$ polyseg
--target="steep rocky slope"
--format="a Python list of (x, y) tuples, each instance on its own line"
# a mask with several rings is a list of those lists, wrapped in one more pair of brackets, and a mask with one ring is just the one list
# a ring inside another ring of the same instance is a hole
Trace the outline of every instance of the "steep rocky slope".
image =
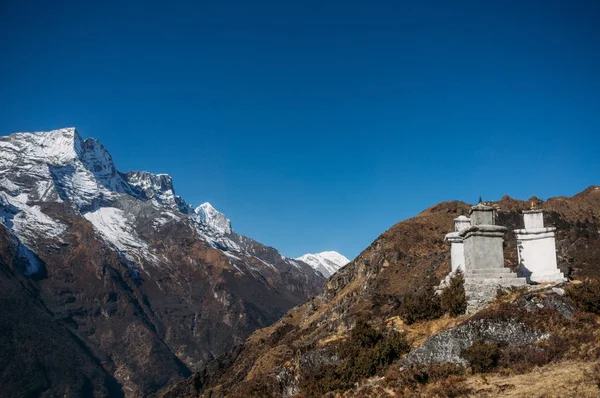
[[(320, 355), (321, 348), (347, 337), (357, 319), (367, 319), (374, 325), (384, 325), (395, 318), (400, 304), (406, 294), (423, 285), (435, 285), (449, 270), (449, 251), (443, 241), (444, 234), (452, 230), (454, 217), (468, 213), (469, 204), (454, 201), (441, 203), (430, 208), (415, 217), (396, 224), (378, 238), (354, 260), (335, 274), (328, 280), (322, 293), (308, 302), (290, 311), (279, 321), (270, 327), (256, 331), (244, 344), (185, 381), (174, 386), (165, 392), (165, 396), (194, 396), (203, 391), (224, 395), (253, 380), (276, 380), (275, 395), (296, 392), (298, 376), (307, 362), (315, 363), (314, 357)], [(506, 243), (506, 266), (516, 266), (515, 240), (511, 230), (523, 227), (519, 210), (528, 209), (532, 200), (537, 206), (545, 209), (546, 224), (558, 227), (557, 246), (559, 265), (566, 274), (576, 278), (600, 275), (600, 187), (593, 186), (572, 197), (553, 198), (544, 202), (535, 198), (525, 201), (519, 201), (506, 196), (496, 203), (501, 209), (497, 223), (510, 227)]]
[[(144, 172), (119, 173), (106, 149), (94, 139), (83, 140), (73, 128), (41, 133), (20, 133), (0, 138), (0, 245), (3, 249), (2, 270), (3, 299), (0, 303), (0, 329), (8, 332), (1, 339), (3, 387), (0, 396), (63, 395), (72, 396), (107, 395), (144, 396), (199, 369), (206, 363), (240, 343), (255, 329), (270, 325), (288, 310), (321, 290), (324, 278), (305, 263), (284, 257), (276, 250), (234, 232), (228, 219), (208, 203), (194, 209), (175, 193), (171, 176)], [(66, 365), (63, 369), (54, 369), (53, 355)], [(21, 310), (29, 315), (15, 324)], [(28, 356), (39, 348), (39, 360)]]

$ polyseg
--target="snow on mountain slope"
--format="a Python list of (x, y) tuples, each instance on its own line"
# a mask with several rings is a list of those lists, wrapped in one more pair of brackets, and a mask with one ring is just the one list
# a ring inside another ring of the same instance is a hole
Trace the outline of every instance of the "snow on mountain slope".
[(217, 231), (223, 234), (232, 234), (231, 221), (213, 207), (210, 203), (206, 202), (199, 206), (195, 209), (195, 213), (199, 216), (202, 221)]
[[(82, 139), (75, 128), (64, 128), (47, 132), (17, 133), (0, 138), (0, 190), (6, 199), (0, 202), (0, 212), (6, 226), (10, 222), (13, 231), (25, 242), (34, 229), (39, 236), (53, 237), (60, 228), (50, 222), (41, 209), (34, 206), (35, 202), (54, 203), (68, 202), (92, 224), (98, 235), (115, 247), (130, 260), (146, 258), (156, 265), (157, 256), (146, 240), (148, 234), (139, 230), (150, 223), (156, 231), (172, 220), (179, 222), (186, 220), (195, 230), (198, 237), (224, 253), (230, 258), (259, 259), (259, 264), (272, 268), (276, 262), (298, 268), (298, 263), (278, 254), (274, 256), (264, 246), (253, 240), (234, 233), (231, 227), (231, 221), (207, 202), (194, 209), (175, 193), (172, 178), (166, 174), (155, 174), (143, 171), (119, 172), (111, 156), (104, 146), (94, 138)], [(339, 259), (328, 260), (337, 265)], [(150, 221), (143, 221), (146, 216)]]
[(143, 256), (147, 259), (154, 257), (150, 252), (147, 243), (143, 240), (139, 238), (131, 222), (124, 211), (113, 207), (103, 207), (91, 212), (85, 213), (84, 216), (104, 238), (116, 247), (129, 258), (136, 259)]
[(305, 262), (314, 269), (322, 273), (325, 277), (329, 277), (339, 269), (351, 261), (346, 258), (346, 257), (335, 251), (324, 251), (324, 252), (313, 254), (309, 253), (295, 259)]

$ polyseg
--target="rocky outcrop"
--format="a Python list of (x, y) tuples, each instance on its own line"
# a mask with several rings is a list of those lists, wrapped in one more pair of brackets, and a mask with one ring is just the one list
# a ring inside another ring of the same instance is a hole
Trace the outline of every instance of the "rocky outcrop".
[(545, 333), (533, 330), (521, 322), (510, 320), (479, 319), (470, 321), (457, 327), (439, 333), (430, 338), (421, 346), (411, 351), (402, 363), (406, 365), (427, 365), (435, 362), (440, 363), (453, 363), (466, 366), (467, 362), (461, 355), (462, 351), (470, 347), (476, 342), (481, 341), (509, 346), (527, 346), (549, 336)]

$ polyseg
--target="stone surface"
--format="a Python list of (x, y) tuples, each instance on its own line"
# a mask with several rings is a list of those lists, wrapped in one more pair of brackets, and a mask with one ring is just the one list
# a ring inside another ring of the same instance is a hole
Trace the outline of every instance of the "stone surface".
[[(575, 313), (579, 310), (566, 299), (559, 294), (546, 294), (530, 293), (519, 297), (515, 303), (520, 307), (530, 312), (536, 311), (543, 308), (555, 310), (566, 319), (572, 319)], [(554, 289), (565, 290), (557, 288), (553, 288), (550, 290), (554, 293)]]
[(464, 239), (465, 265), (466, 272), (471, 269), (480, 268), (491, 269), (504, 267), (503, 238), (506, 231), (506, 227), (491, 225), (474, 225), (474, 226), (462, 232), (461, 235)]
[(467, 313), (471, 314), (484, 307), (496, 298), (497, 294), (499, 288), (503, 288), (515, 286), (527, 286), (526, 279), (517, 277), (516, 273), (512, 273), (507, 269), (508, 273), (495, 277), (480, 277), (469, 274), (465, 274), (465, 293), (467, 297)]
[(544, 333), (532, 330), (524, 324), (511, 320), (480, 319), (471, 321), (451, 329), (446, 330), (431, 337), (421, 346), (411, 351), (402, 362), (406, 365), (425, 365), (433, 363), (454, 363), (466, 366), (468, 361), (461, 357), (461, 352), (476, 342), (481, 340), (505, 345), (520, 346), (529, 345), (546, 336)]
[(487, 206), (481, 203), (477, 205), (472, 207), (470, 213), (471, 226), (482, 225), (495, 225), (495, 210), (492, 206)]

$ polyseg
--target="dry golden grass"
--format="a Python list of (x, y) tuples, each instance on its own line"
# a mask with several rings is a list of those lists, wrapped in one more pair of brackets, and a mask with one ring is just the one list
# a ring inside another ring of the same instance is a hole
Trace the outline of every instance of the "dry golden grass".
[(250, 380), (258, 376), (259, 375), (269, 371), (273, 365), (277, 365), (281, 366), (294, 357), (294, 352), (288, 347), (282, 346), (278, 346), (268, 351), (262, 356), (258, 358), (251, 369), (248, 373), (245, 379)]
[(440, 332), (457, 326), (469, 317), (466, 315), (453, 318), (446, 315), (441, 318), (423, 322), (417, 322), (411, 325), (406, 325), (398, 315), (385, 320), (386, 326), (393, 328), (406, 334), (407, 339), (413, 348), (421, 345), (430, 337)]
[(562, 398), (569, 397), (596, 398), (600, 397), (600, 391), (589, 375), (594, 369), (595, 363), (575, 362), (569, 361), (548, 365), (525, 374), (506, 376), (498, 374), (489, 374), (484, 377), (474, 376), (467, 378), (465, 384), (474, 391), (471, 396), (490, 398), (494, 397), (517, 398), (521, 397), (525, 398)]
[(335, 334), (330, 335), (325, 338), (320, 340), (317, 342), (317, 346), (322, 347), (335, 342), (348, 339), (349, 335), (349, 331), (345, 331), (343, 332), (339, 332)]
[[(506, 376), (498, 373), (451, 378), (428, 384), (414, 390), (406, 389), (402, 391), (385, 387), (380, 383), (381, 379), (373, 378), (359, 388), (353, 390), (331, 394), (336, 398), (395, 397), (434, 398), (432, 397), (446, 398), (452, 396), (479, 398), (590, 398), (600, 398), (600, 391), (592, 375), (598, 363), (566, 361), (539, 368), (525, 374)], [(452, 386), (455, 394), (461, 390), (460, 394), (454, 395), (448, 388)]]

